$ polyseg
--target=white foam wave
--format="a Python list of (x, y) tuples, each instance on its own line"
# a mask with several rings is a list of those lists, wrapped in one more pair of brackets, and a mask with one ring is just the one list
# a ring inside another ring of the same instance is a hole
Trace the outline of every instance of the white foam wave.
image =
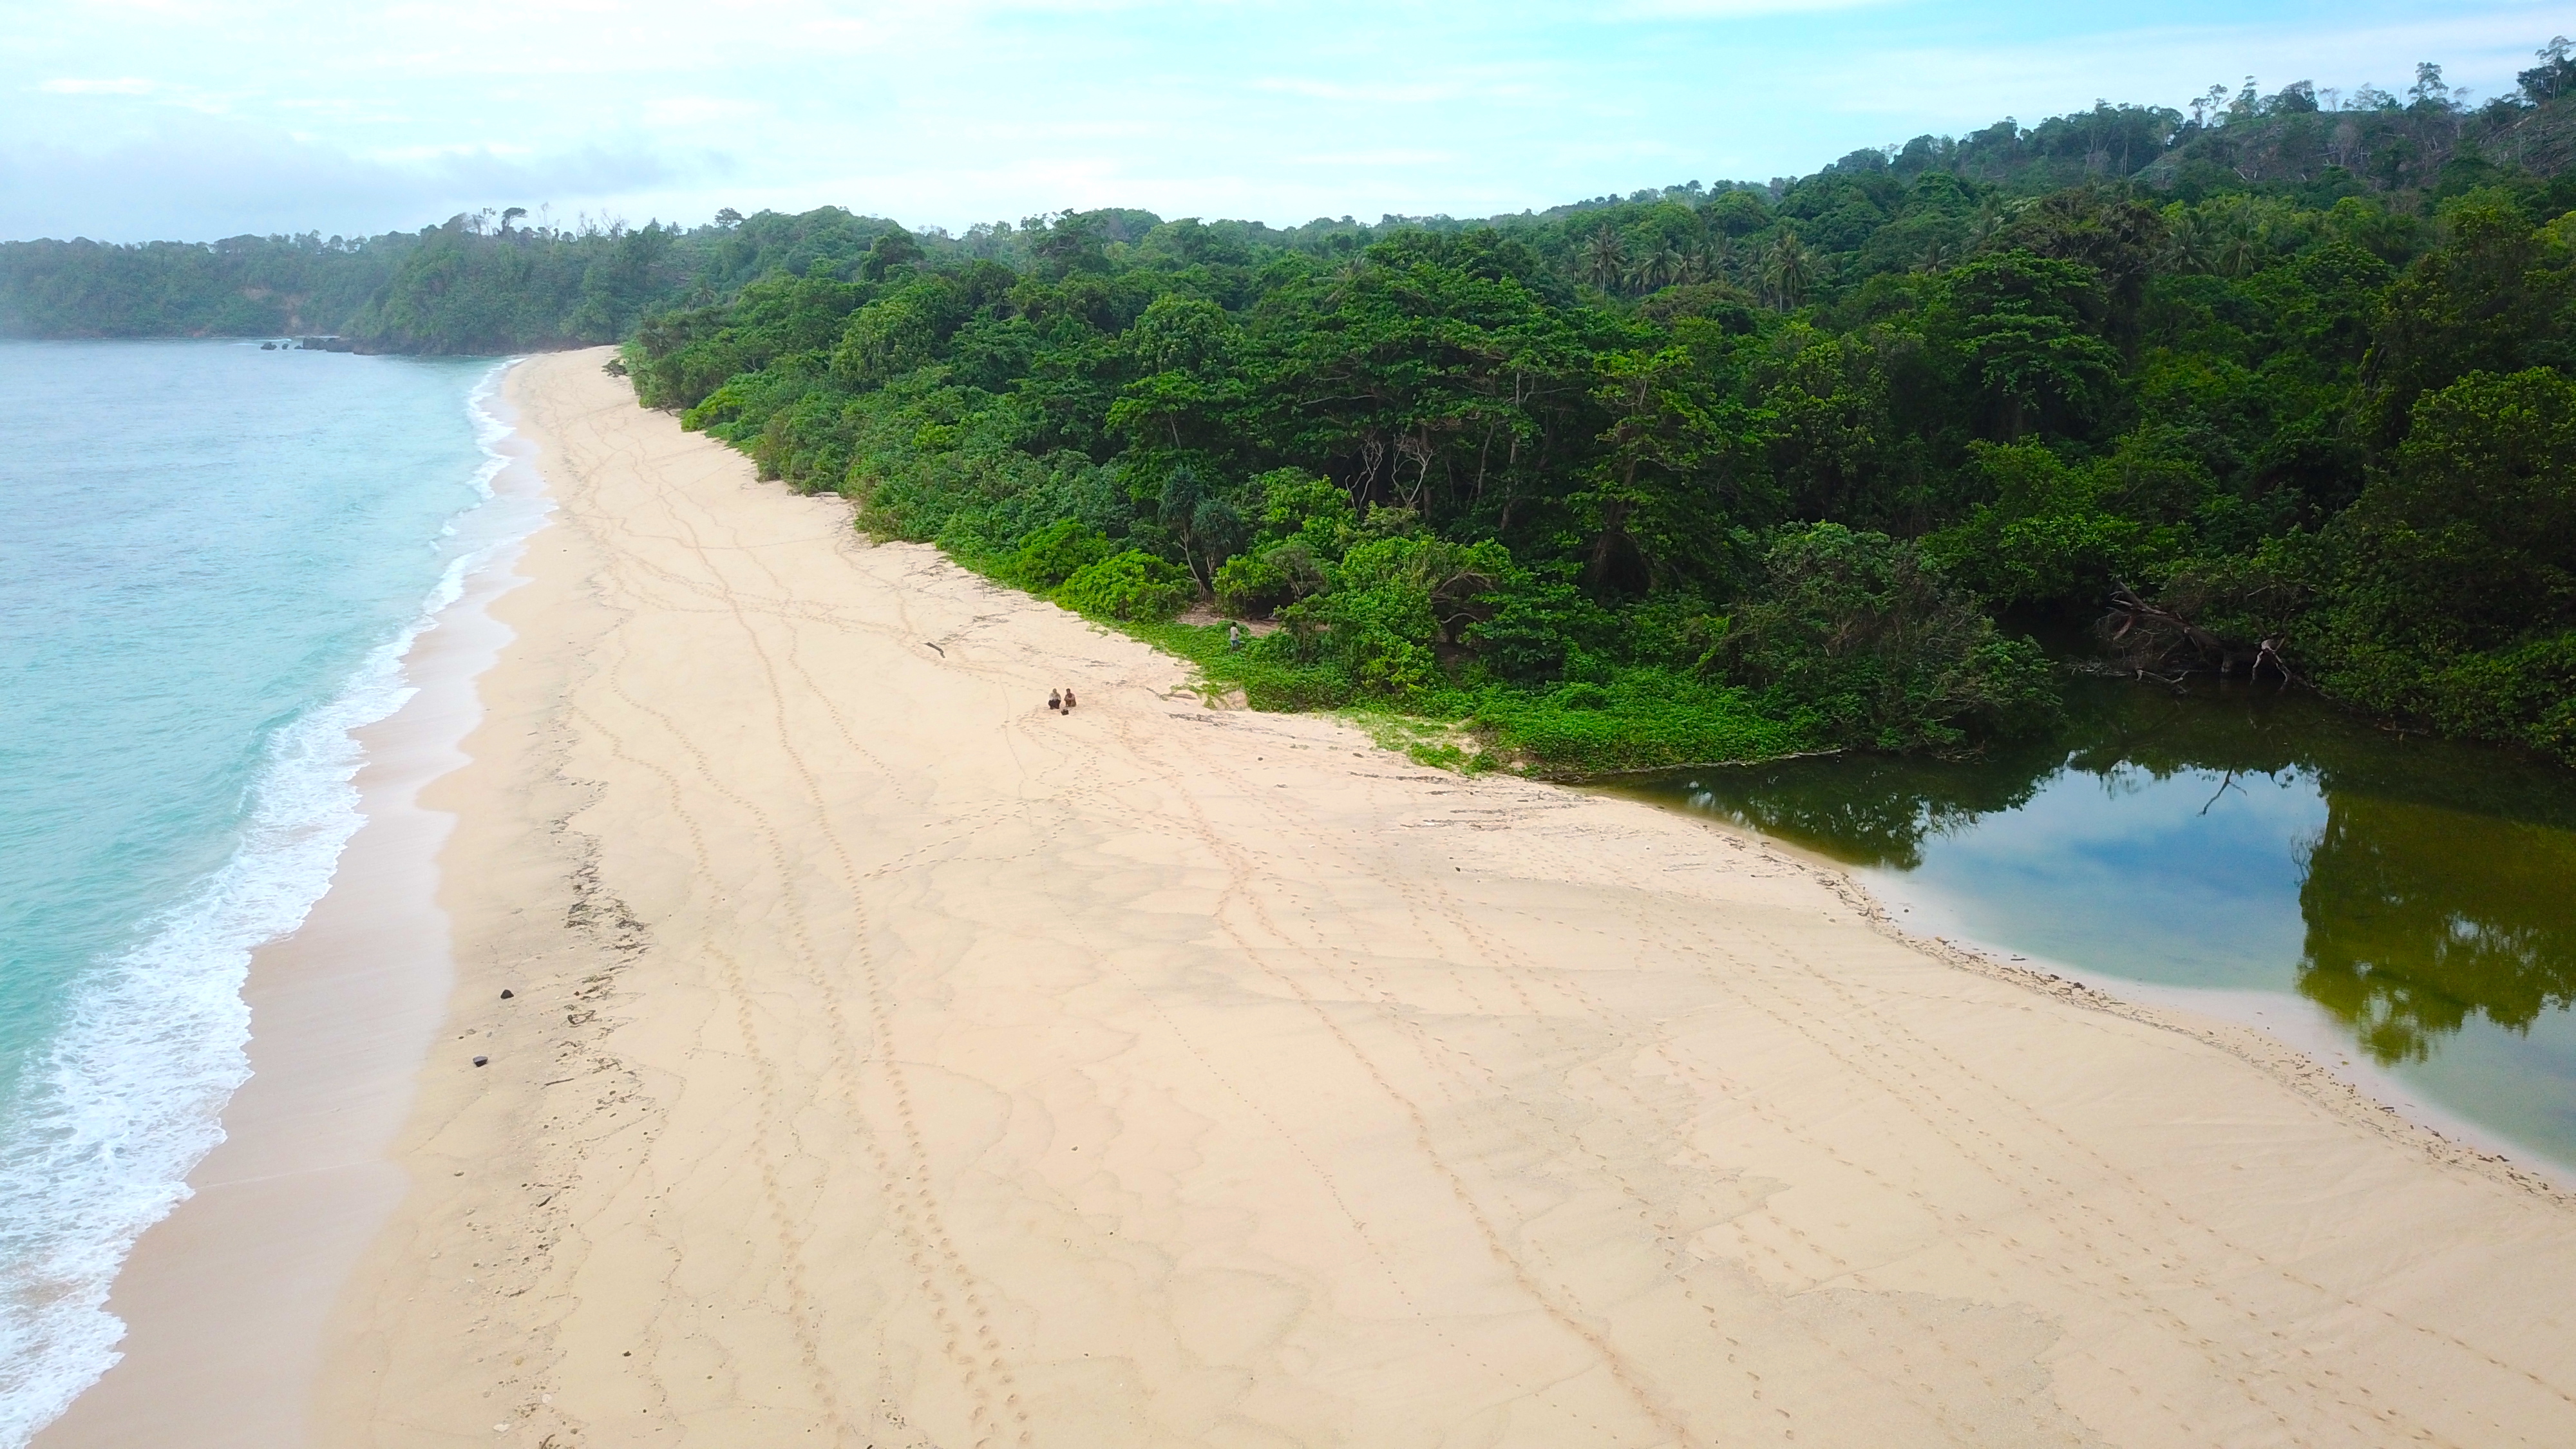
[[(145, 939), (77, 991), (56, 1040), (28, 1070), (5, 1114), (16, 1130), (0, 1154), (0, 1449), (20, 1449), (117, 1361), (125, 1326), (104, 1307), (115, 1275), (139, 1236), (191, 1194), (185, 1177), (223, 1138), (221, 1110), (248, 1075), (249, 1012), (241, 994), (253, 950), (296, 930), (330, 882), (341, 852), (363, 821), (354, 779), (365, 757), (352, 732), (393, 715), (415, 693), (403, 666), (411, 646), (462, 593), (469, 579), (520, 535), (515, 530), (452, 557), (409, 624), (370, 652), (335, 695), (278, 731), (250, 791), (241, 841), (232, 856), (189, 898), (153, 923)], [(478, 502), (447, 522), (444, 537), (493, 500), (508, 428), (488, 411), (505, 362), (477, 382), (467, 401), (485, 459), (474, 477)]]

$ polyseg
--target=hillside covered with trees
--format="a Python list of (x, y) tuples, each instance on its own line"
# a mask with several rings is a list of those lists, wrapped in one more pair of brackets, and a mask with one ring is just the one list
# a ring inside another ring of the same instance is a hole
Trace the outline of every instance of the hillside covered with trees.
[(2304, 682), (2379, 717), (2576, 758), (2576, 386), (2565, 371), (2576, 312), (2576, 179), (2559, 170), (2570, 61), (2554, 46), (2518, 98), (2464, 113), (2429, 68), (2412, 94), (2329, 111), (2309, 88), (2206, 99), (2196, 115), (2121, 108), (1853, 157), (1785, 185), (1677, 188), (1490, 222), (1263, 229), (1097, 212), (951, 239), (885, 231), (849, 264), (771, 275), (729, 301), (652, 316), (627, 351), (642, 396), (747, 449), (768, 475), (851, 494), (880, 534), (933, 541), (974, 566), (1100, 615), (1150, 621), (1198, 599), (1282, 626), (1239, 653), (1197, 650), (1258, 705), (1367, 704), (1464, 721), (1491, 746), (1546, 768), (1595, 769), (1813, 748), (1948, 749), (2045, 725), (2056, 693), (2035, 632), (2099, 667), (2169, 678), (2199, 670)]
[[(2188, 111), (2123, 106), (1854, 154), (1804, 179), (1671, 187), (1510, 217), (1318, 221), (1294, 230), (1099, 210), (942, 235), (834, 210), (572, 234), (477, 218), (357, 244), (290, 239), (166, 251), (41, 242), (0, 249), (0, 318), (48, 336), (228, 331), (258, 305), (392, 349), (486, 351), (619, 339), (642, 399), (749, 451), (765, 475), (851, 495), (881, 536), (933, 541), (973, 568), (1150, 633), (1266, 707), (1357, 705), (1456, 722), (1494, 757), (1570, 772), (1836, 748), (1957, 750), (2047, 726), (2063, 661), (2150, 677), (2229, 673), (2308, 686), (2387, 721), (2576, 759), (2576, 381), (2576, 58), (2553, 42), (2513, 96), (2466, 108), (2428, 65), (2407, 96), (2213, 90)], [(1162, 623), (1196, 603), (1277, 627), (1230, 651), (1217, 629)]]
[(485, 355), (616, 342), (630, 335), (646, 311), (733, 295), (760, 275), (830, 268), (863, 248), (892, 222), (867, 223), (831, 208), (800, 216), (732, 217), (702, 228), (595, 226), (567, 229), (525, 225), (522, 209), (461, 216), (421, 231), (357, 239), (318, 236), (238, 237), (210, 244), (107, 245), (83, 240), (0, 243), (0, 336), (64, 338), (347, 336), (365, 351)]

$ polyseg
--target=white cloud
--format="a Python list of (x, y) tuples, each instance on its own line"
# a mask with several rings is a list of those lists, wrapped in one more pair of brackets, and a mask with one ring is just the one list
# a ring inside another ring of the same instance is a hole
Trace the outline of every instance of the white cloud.
[(519, 204), (696, 220), (721, 207), (840, 205), (948, 227), (1093, 203), (1292, 222), (1320, 214), (1485, 214), (1676, 181), (1805, 172), (1863, 145), (2084, 108), (2097, 96), (2169, 105), (2239, 76), (2404, 88), (2417, 58), (2445, 61), (2452, 80), (2493, 96), (2550, 32), (2570, 29), (2562, 1), (2303, 0), (2170, 0), (2125, 26), (2055, 0), (1491, 0), (746, 0), (720, 10), (694, 0), (63, 0), (21, 7), (0, 35), (0, 70), (34, 79), (0, 93), (0, 235), (78, 231), (122, 237), (422, 225), (460, 209)]
[(193, 239), (316, 228), (356, 235), (438, 222), (450, 214), (496, 204), (587, 203), (595, 210), (612, 209), (626, 196), (681, 180), (701, 184), (719, 179), (726, 163), (705, 154), (679, 163), (666, 154), (599, 147), (511, 155), (489, 148), (417, 148), (406, 154), (360, 156), (286, 132), (228, 122), (171, 118), (159, 126), (96, 150), (33, 145), (0, 151), (0, 236), (85, 235), (104, 240)]

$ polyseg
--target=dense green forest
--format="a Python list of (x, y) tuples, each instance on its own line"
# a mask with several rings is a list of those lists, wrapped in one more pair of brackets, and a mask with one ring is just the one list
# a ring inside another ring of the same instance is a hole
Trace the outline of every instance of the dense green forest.
[(2413, 95), (2328, 111), (2308, 88), (2205, 99), (2198, 115), (2120, 108), (1855, 156), (1783, 185), (1676, 188), (1525, 217), (1277, 232), (1112, 212), (948, 238), (884, 231), (853, 261), (767, 277), (730, 299), (651, 316), (627, 350), (643, 398), (747, 449), (766, 474), (851, 494), (874, 532), (935, 542), (970, 565), (1097, 615), (1150, 622), (1208, 597), (1226, 614), (1278, 623), (1237, 654), (1179, 626), (1161, 633), (1261, 706), (1366, 705), (1460, 722), (1496, 756), (1571, 771), (1837, 747), (1953, 750), (2045, 726), (2058, 694), (2037, 633), (2097, 667), (2169, 678), (2200, 670), (2299, 682), (2387, 719), (2576, 757), (2576, 388), (2566, 373), (2576, 280), (2563, 51), (2526, 77), (2526, 95), (2465, 114), (2428, 69)]
[(616, 342), (630, 335), (646, 311), (733, 295), (761, 275), (829, 269), (894, 224), (865, 222), (831, 208), (797, 218), (771, 214), (684, 230), (654, 223), (562, 229), (524, 225), (522, 209), (463, 215), (421, 231), (358, 239), (319, 236), (239, 237), (211, 244), (109, 245), (80, 240), (0, 243), (0, 336), (62, 338), (345, 335), (366, 351), (482, 355)]
[[(747, 450), (766, 475), (851, 496), (878, 535), (935, 542), (965, 564), (1179, 648), (1261, 707), (1359, 706), (1456, 724), (1463, 757), (1574, 772), (1838, 748), (1957, 751), (2047, 727), (2067, 666), (2176, 679), (2198, 671), (2308, 686), (2390, 723), (2509, 743), (2576, 763), (2576, 134), (2576, 57), (2554, 43), (2514, 95), (2468, 110), (2427, 65), (2409, 94), (2215, 91), (2184, 111), (2122, 106), (1854, 154), (1806, 178), (1671, 187), (1510, 217), (1318, 221), (1294, 230), (1099, 210), (939, 234), (834, 210), (571, 234), (478, 217), (354, 245), (292, 239), (173, 252), (51, 243), (0, 249), (0, 319), (51, 336), (237, 330), (220, 292), (309, 321), (341, 308), (364, 346), (468, 352), (619, 338), (642, 399)], [(1262, 626), (1239, 651), (1213, 626), (1165, 622), (1201, 603)]]

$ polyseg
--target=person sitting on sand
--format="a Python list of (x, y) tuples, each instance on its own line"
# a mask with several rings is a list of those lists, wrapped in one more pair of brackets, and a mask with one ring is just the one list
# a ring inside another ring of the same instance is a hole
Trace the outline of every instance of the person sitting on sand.
[(1051, 712), (1058, 710), (1063, 702), (1059, 691), (1051, 690), (1047, 703)]
[(1063, 689), (1062, 697), (1064, 711), (1069, 714), (1075, 706), (1075, 696), (1072, 688), (1068, 686)]

